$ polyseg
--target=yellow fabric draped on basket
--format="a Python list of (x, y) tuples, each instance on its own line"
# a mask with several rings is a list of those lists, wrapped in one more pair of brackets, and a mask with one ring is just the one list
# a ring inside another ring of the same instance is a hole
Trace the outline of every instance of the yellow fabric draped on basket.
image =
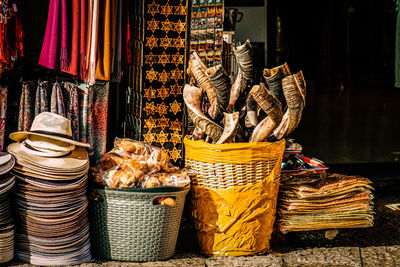
[[(209, 144), (202, 141), (192, 141), (185, 137), (186, 166), (194, 170), (196, 175), (192, 189), (192, 216), (195, 222), (196, 234), (199, 247), (202, 253), (207, 255), (230, 256), (252, 255), (265, 253), (269, 248), (269, 243), (275, 218), (282, 158), (285, 146), (285, 140), (273, 143), (262, 142), (258, 143), (237, 143), (217, 145)], [(216, 176), (216, 181), (210, 181), (202, 176), (206, 173)], [(215, 185), (218, 181), (226, 186)], [(246, 176), (254, 176), (255, 178), (249, 180)], [(230, 177), (225, 175), (223, 171), (230, 173)], [(210, 168), (202, 172), (202, 168)]]

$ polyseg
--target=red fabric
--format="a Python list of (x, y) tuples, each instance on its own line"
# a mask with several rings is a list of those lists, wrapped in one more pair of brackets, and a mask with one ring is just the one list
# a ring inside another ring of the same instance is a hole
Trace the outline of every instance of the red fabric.
[(86, 52), (86, 48), (87, 20), (87, 15), (88, 17), (87, 8), (87, 2), (86, 0), (82, 0), (81, 2), (80, 0), (80, 73), (80, 77), (83, 81), (86, 77), (86, 58), (87, 56)]
[[(79, 24), (80, 18), (80, 0), (73, 0), (72, 5), (72, 16), (73, 20), (72, 25), (72, 37), (71, 58), (70, 63), (68, 69), (64, 71), (70, 74), (77, 76), (79, 67), (78, 68), (79, 62), (79, 42), (80, 38), (79, 33), (80, 22)], [(81, 1), (84, 2), (86, 1)]]

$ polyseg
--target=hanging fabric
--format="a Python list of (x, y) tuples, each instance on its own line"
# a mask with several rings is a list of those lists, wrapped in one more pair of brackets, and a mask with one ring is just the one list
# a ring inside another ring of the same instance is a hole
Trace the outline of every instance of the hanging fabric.
[(55, 69), (56, 65), (57, 53), (58, 38), (59, 24), (59, 12), (60, 0), (50, 0), (46, 29), (44, 39), (40, 56), (38, 64), (51, 69)]
[(121, 64), (122, 58), (122, 9), (122, 0), (116, 0), (116, 22), (115, 43), (115, 49), (114, 64), (113, 62), (114, 67), (112, 75), (112, 81), (116, 82), (120, 82), (121, 80), (121, 74), (122, 68)]
[(65, 89), (68, 93), (69, 97), (68, 96), (67, 108), (67, 112), (66, 117), (71, 121), (72, 139), (76, 141), (80, 141), (79, 135), (80, 131), (79, 112), (79, 100), (78, 89), (77, 85), (72, 83), (67, 82), (63, 84)]
[[(79, 60), (79, 56), (80, 52), (79, 53), (80, 39), (80, 5), (81, 5), (79, 0), (73, 0), (72, 3), (72, 27), (71, 50), (71, 58), (69, 61), (69, 65), (67, 69), (61, 71), (64, 71), (72, 75), (77, 76), (79, 73), (79, 68), (80, 70), (79, 64), (80, 64)], [(85, 2), (87, 1), (83, 1), (81, 2)]]
[(29, 131), (32, 123), (33, 117), (32, 103), (31, 88), (31, 83), (29, 82), (23, 82), (22, 85), (22, 91), (20, 101), (19, 113), (18, 126), (18, 131)]
[(87, 9), (87, 1), (80, 1), (80, 69), (79, 74), (81, 79), (84, 80), (86, 77), (86, 59), (87, 53), (86, 55), (87, 26), (87, 20), (88, 16)]
[(93, 135), (93, 144), (92, 146), (94, 154), (94, 160), (95, 162), (100, 159), (102, 155), (106, 154), (107, 134), (108, 106), (109, 91), (110, 83), (102, 81), (97, 81), (93, 88), (93, 113), (91, 126), (93, 130), (92, 137)]
[(111, 73), (111, 50), (110, 52), (111, 46), (111, 4), (112, 0), (104, 0), (100, 9), (101, 11), (99, 18), (99, 30), (98, 37), (100, 41), (98, 45), (98, 52), (96, 72), (95, 76), (97, 80), (102, 80), (109, 81)]
[(86, 78), (86, 82), (91, 85), (95, 84), (96, 61), (97, 48), (98, 40), (97, 38), (98, 34), (98, 29), (99, 7), (99, 0), (89, 0), (88, 11), (89, 17), (88, 29), (89, 31), (87, 36), (89, 37), (87, 40), (87, 55), (88, 57), (86, 63), (87, 74)]
[(64, 103), (62, 91), (60, 84), (57, 82), (53, 84), (51, 98), (51, 105), (50, 103), (51, 108), (51, 112), (66, 117)]
[(67, 39), (68, 33), (68, 28), (67, 7), (67, 0), (61, 0), (61, 40), (60, 61), (60, 69), (63, 71), (67, 71), (69, 66), (68, 65), (68, 51), (67, 47), (68, 37)]
[(5, 133), (6, 119), (7, 103), (8, 87), (6, 86), (0, 86), (0, 151), (3, 151), (4, 147), (4, 139)]
[(36, 92), (35, 111), (35, 116), (43, 112), (49, 111), (48, 103), (47, 90), (49, 86), (49, 83), (46, 81), (42, 81), (44, 82), (40, 82), (37, 88)]

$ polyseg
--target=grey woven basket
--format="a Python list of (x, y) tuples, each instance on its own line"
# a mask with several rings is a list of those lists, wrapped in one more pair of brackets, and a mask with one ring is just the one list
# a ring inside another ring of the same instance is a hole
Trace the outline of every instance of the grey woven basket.
[[(93, 253), (99, 258), (124, 261), (152, 261), (163, 260), (172, 257), (175, 250), (184, 204), (189, 188), (183, 190), (171, 192), (141, 192), (125, 191), (109, 189), (93, 189), (94, 197), (91, 202), (91, 241)], [(163, 205), (154, 205), (153, 200), (158, 197), (173, 197), (176, 201), (176, 205), (172, 207)]]

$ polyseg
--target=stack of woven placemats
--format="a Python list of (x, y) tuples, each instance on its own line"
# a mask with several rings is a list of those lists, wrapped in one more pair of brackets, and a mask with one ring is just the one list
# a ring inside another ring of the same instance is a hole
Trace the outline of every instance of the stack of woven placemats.
[(8, 262), (12, 260), (14, 255), (14, 225), (10, 207), (10, 192), (14, 185), (15, 181), (15, 177), (9, 174), (8, 171), (14, 166), (15, 162), (14, 158), (9, 154), (4, 152), (0, 152), (0, 264)]
[(305, 231), (338, 228), (363, 228), (373, 226), (373, 215), (372, 188), (370, 180), (357, 176), (349, 176), (337, 174), (321, 174), (306, 172), (292, 175), (283, 175), (280, 188), (278, 212), (279, 216), (278, 227), (282, 232), (297, 231)]

